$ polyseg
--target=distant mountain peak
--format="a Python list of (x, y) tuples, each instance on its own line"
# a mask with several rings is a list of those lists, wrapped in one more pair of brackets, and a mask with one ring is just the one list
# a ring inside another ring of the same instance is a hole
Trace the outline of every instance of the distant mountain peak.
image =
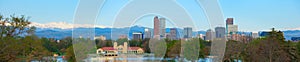
[(65, 29), (80, 28), (111, 28), (107, 26), (96, 25), (88, 24), (75, 24), (63, 22), (52, 22), (44, 24), (40, 23), (33, 22), (28, 26), (34, 26), (38, 28), (56, 28)]
[(299, 28), (288, 28), (284, 30), (300, 30), (300, 26)]

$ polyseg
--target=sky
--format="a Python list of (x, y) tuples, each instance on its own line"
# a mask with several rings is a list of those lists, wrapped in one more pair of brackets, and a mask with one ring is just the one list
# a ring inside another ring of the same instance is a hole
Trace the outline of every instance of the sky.
[[(224, 23), (226, 18), (230, 17), (234, 17), (234, 24), (238, 25), (240, 31), (252, 31), (269, 30), (274, 27), (277, 29), (285, 29), (300, 28), (300, 0), (218, 0), (224, 17)], [(80, 0), (0, 0), (0, 14), (5, 16), (14, 15), (16, 16), (21, 15), (29, 16), (30, 21), (44, 24), (54, 22), (59, 22), (72, 23), (79, 1)], [(118, 13), (124, 6), (130, 2), (129, 0), (106, 0), (97, 17), (97, 22), (94, 24), (105, 26), (113, 26), (115, 17)], [(208, 30), (210, 27), (205, 14), (203, 10), (199, 4), (196, 0), (175, 0), (178, 4), (180, 6), (190, 15), (193, 22), (197, 27), (196, 30)], [(153, 17), (156, 15), (146, 15), (137, 20), (133, 25), (139, 25), (153, 28)], [(173, 27), (176, 26), (170, 22), (175, 20), (167, 20), (167, 27)], [(169, 17), (159, 16), (162, 17), (167, 18)], [(177, 11), (175, 10), (168, 10), (171, 11)], [(162, 6), (156, 6), (159, 7), (164, 7)], [(150, 3), (146, 5), (151, 5)], [(172, 6), (169, 7), (172, 8)], [(127, 21), (122, 21), (125, 22)], [(184, 22), (186, 21), (181, 21)]]

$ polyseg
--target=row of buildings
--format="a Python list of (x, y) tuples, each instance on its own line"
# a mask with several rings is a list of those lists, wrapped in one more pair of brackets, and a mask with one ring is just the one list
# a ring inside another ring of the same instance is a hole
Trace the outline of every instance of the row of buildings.
[[(170, 39), (175, 40), (179, 39), (180, 36), (179, 35), (178, 28), (170, 28), (170, 30), (167, 34), (166, 29), (166, 19), (164, 18), (160, 18), (157, 16), (155, 16), (153, 20), (154, 20), (154, 27), (152, 32), (151, 29), (147, 28), (145, 28), (144, 33), (140, 32), (133, 32), (132, 35), (132, 39), (134, 40), (148, 38), (152, 38), (161, 39), (166, 38)], [(192, 38), (193, 32), (191, 27), (185, 27), (183, 33), (183, 38)]]
[(210, 41), (214, 39), (215, 38), (227, 38), (228, 40), (232, 40), (246, 42), (252, 41), (253, 38), (258, 38), (259, 36), (257, 32), (249, 32), (251, 33), (247, 32), (248, 33), (243, 32), (239, 32), (238, 29), (238, 25), (235, 25), (234, 22), (234, 18), (227, 18), (226, 21), (226, 26), (224, 27), (217, 27), (213, 30), (210, 29), (206, 31), (206, 35), (203, 38), (208, 41)]
[[(168, 33), (167, 31), (166, 33), (166, 19), (164, 18), (160, 18), (157, 16), (155, 16), (153, 20), (154, 22), (154, 26), (153, 30), (149, 28), (145, 28), (144, 31), (145, 32), (134, 32), (130, 33), (132, 36), (131, 40), (138, 40), (148, 38), (155, 38), (160, 39), (167, 38), (173, 40), (177, 40), (183, 38), (191, 38), (196, 37), (201, 38), (205, 40), (210, 41), (215, 38), (227, 38), (228, 40), (245, 41), (251, 41), (253, 37), (254, 38), (258, 38), (259, 36), (259, 34), (254, 32), (248, 33), (242, 33), (238, 31), (238, 25), (235, 25), (234, 22), (234, 18), (227, 18), (226, 21), (226, 26), (224, 27), (216, 27), (213, 29), (208, 29), (205, 34), (198, 34), (195, 36), (193, 36), (193, 32), (191, 27), (185, 27), (183, 28), (183, 32), (178, 32), (179, 28), (170, 28)], [(96, 38), (99, 39), (104, 40), (106, 39), (105, 36), (100, 36)], [(127, 35), (120, 35), (119, 38), (128, 38)]]

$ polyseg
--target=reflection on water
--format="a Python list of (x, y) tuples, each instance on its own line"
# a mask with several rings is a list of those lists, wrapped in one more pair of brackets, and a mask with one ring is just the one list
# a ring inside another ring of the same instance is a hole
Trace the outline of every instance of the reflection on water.
[[(181, 62), (187, 62), (187, 60), (182, 58), (162, 58), (151, 56), (150, 57), (148, 56), (146, 57), (145, 55), (141, 55), (127, 54), (120, 54), (119, 56), (109, 57), (100, 56), (96, 55), (89, 55), (89, 57), (85, 60), (83, 61), (90, 62), (155, 62), (166, 61), (170, 62), (168, 61)], [(208, 58), (203, 59), (195, 60), (195, 62), (212, 62), (212, 59)]]

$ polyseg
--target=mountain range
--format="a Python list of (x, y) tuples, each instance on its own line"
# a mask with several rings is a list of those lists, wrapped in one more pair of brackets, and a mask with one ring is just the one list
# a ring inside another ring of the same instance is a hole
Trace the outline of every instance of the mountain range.
[[(119, 28), (114, 28), (102, 26), (84, 25), (75, 25), (69, 24), (62, 22), (58, 22), (60, 23), (52, 23), (44, 24), (34, 23), (31, 25), (29, 26), (33, 26), (37, 27), (35, 34), (40, 37), (53, 38), (57, 39), (61, 39), (66, 37), (70, 37), (72, 36), (72, 32), (73, 30), (75, 31), (84, 33), (86, 30), (90, 30), (94, 29), (95, 31), (95, 36), (99, 36), (101, 35), (106, 36), (107, 39), (114, 39), (112, 40), (119, 39), (117, 38), (121, 35), (128, 35), (128, 38), (132, 38), (132, 34), (129, 33), (138, 32), (144, 32), (144, 29), (148, 29), (153, 32), (153, 29), (151, 28), (140, 26), (136, 26)], [(284, 32), (284, 37), (287, 39), (285, 40), (290, 40), (291, 37), (300, 37), (300, 30), (294, 29), (290, 29), (292, 30), (285, 30), (281, 32)], [(193, 36), (196, 36), (197, 34), (201, 34), (205, 35), (205, 32), (207, 31), (194, 31), (193, 34)], [(179, 35), (183, 33), (183, 29), (178, 28), (177, 31), (180, 32), (176, 35)], [(170, 30), (170, 28), (166, 28), (166, 29), (167, 34)], [(177, 36), (179, 37), (183, 37), (182, 34), (181, 36)], [(251, 32), (245, 32), (249, 34)], [(84, 37), (86, 36), (81, 36)]]

